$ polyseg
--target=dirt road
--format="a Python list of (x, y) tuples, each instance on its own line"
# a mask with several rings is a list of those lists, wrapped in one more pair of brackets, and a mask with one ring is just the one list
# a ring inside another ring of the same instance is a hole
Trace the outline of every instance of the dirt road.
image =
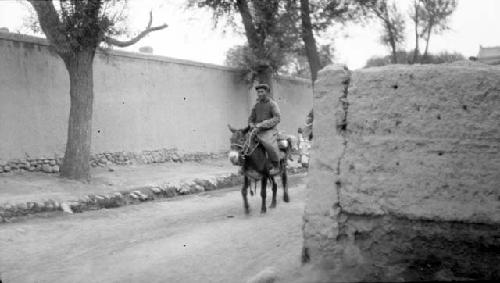
[[(32, 219), (24, 222), (0, 225), (0, 272), (3, 282), (239, 282), (243, 282), (271, 265), (276, 270), (279, 277), (283, 278), (300, 267), (300, 251), (302, 243), (301, 228), (305, 194), (305, 186), (301, 178), (292, 178), (290, 189), (291, 203), (283, 203), (281, 187), (278, 192), (278, 207), (260, 215), (260, 196), (249, 197), (252, 213), (248, 216), (244, 216), (239, 188), (235, 188), (196, 195), (107, 210), (102, 210), (80, 214), (64, 215), (43, 219)], [(270, 201), (268, 189), (268, 206)]]

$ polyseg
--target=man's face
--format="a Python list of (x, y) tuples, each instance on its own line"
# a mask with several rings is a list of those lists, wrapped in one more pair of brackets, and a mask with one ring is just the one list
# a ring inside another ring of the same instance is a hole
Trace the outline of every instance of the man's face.
[(262, 89), (258, 89), (257, 92), (258, 100), (260, 101), (264, 101), (266, 98), (267, 92), (266, 90), (261, 88)]

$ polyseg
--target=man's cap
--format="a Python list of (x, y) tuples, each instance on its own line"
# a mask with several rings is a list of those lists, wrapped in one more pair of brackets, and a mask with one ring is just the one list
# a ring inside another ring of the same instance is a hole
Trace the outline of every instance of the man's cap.
[(267, 91), (271, 90), (270, 89), (269, 85), (265, 84), (259, 84), (255, 86), (255, 90), (264, 89)]

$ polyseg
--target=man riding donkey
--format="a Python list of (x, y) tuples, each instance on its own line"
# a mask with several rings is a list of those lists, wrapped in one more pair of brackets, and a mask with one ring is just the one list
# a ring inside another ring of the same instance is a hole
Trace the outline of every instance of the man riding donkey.
[(265, 149), (271, 162), (272, 167), (269, 170), (269, 175), (274, 176), (280, 173), (280, 151), (278, 145), (278, 134), (277, 125), (280, 121), (280, 111), (277, 103), (269, 96), (270, 92), (270, 87), (266, 84), (260, 84), (254, 87), (257, 93), (257, 101), (252, 110), (248, 120), (248, 125), (253, 129), (257, 129), (256, 136)]
[(280, 111), (276, 102), (269, 96), (270, 92), (270, 87), (265, 84), (260, 84), (255, 87), (257, 94), (257, 101), (253, 107), (250, 115), (248, 119), (248, 126), (242, 129), (236, 129), (228, 125), (229, 128), (232, 133), (230, 140), (231, 146), (229, 154), (229, 159), (234, 165), (241, 166), (241, 173), (244, 177), (243, 185), (241, 190), (245, 212), (248, 214), (250, 210), (247, 195), (251, 180), (252, 178), (256, 183), (259, 179), (261, 183), (261, 188), (260, 192), (262, 200), (261, 209), (261, 213), (266, 213), (266, 185), (269, 180), (272, 186), (272, 199), (270, 208), (276, 207), (277, 184), (274, 176), (280, 174), (283, 187), (283, 198), (284, 202), (289, 202), (287, 178), (287, 162), (291, 149), (291, 139), (283, 136), (279, 139), (277, 125), (280, 121)]

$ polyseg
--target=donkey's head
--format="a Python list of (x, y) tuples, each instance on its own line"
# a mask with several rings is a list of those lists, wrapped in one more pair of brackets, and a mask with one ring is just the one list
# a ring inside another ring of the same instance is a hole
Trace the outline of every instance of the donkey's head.
[(245, 143), (247, 139), (247, 135), (250, 127), (246, 127), (242, 129), (236, 129), (232, 127), (232, 126), (228, 124), (228, 127), (232, 134), (230, 138), (230, 145), (229, 158), (232, 163), (236, 165), (241, 165), (241, 161), (243, 157), (243, 153), (242, 152), (244, 148)]

